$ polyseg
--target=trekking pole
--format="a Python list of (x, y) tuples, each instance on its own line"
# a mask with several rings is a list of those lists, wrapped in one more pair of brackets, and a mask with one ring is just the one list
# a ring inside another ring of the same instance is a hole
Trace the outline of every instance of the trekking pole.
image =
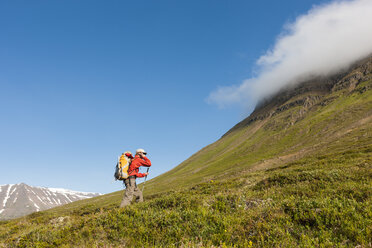
[[(145, 178), (142, 189), (142, 193), (143, 193), (146, 180), (147, 179), (147, 175), (146, 174)], [(146, 173), (148, 173), (149, 169), (148, 167)]]

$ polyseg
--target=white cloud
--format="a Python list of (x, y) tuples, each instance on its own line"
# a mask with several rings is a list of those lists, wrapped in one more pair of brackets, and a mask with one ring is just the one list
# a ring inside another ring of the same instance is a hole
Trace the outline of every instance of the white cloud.
[(335, 1), (326, 5), (316, 6), (306, 14), (298, 17), (295, 22), (286, 25), (282, 33), (277, 40), (272, 50), (268, 51), (256, 61), (260, 71), (257, 77), (245, 80), (239, 85), (219, 88), (211, 93), (207, 99), (208, 103), (214, 103), (222, 107), (234, 104), (246, 104), (276, 92), (286, 85), (314, 76), (329, 75), (347, 67), (356, 61), (372, 53), (372, 0), (359, 0), (347, 1)]

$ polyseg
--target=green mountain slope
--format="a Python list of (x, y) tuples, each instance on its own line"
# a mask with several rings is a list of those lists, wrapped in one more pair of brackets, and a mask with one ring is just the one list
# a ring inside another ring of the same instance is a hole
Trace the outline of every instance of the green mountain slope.
[[(172, 170), (149, 182), (148, 186), (155, 191), (187, 186), (193, 183), (214, 178), (222, 178), (227, 174), (236, 171), (268, 168), (284, 162), (292, 161), (319, 151), (336, 142), (348, 132), (355, 131), (369, 125), (372, 112), (370, 93), (360, 94), (370, 89), (371, 58), (363, 61), (348, 72), (333, 77), (314, 80), (305, 83), (299, 86), (280, 93), (258, 109), (249, 117), (237, 125), (218, 141), (206, 147)], [(355, 88), (358, 81), (358, 88)]]
[(339, 247), (372, 246), (372, 206), (371, 202), (372, 152), (372, 57), (355, 65), (347, 71), (331, 77), (315, 79), (287, 89), (261, 103), (251, 115), (226, 133), (222, 138), (201, 150), (172, 170), (146, 183), (145, 202), (122, 209), (118, 208), (123, 192), (121, 191), (71, 204), (18, 219), (0, 223), (0, 247), (120, 247), (124, 246), (149, 247), (232, 247)]

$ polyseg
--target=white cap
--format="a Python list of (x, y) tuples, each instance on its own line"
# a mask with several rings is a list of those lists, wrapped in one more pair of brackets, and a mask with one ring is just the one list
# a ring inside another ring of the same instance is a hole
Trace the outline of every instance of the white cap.
[(141, 153), (147, 154), (146, 153), (144, 149), (137, 149), (136, 152), (136, 154)]

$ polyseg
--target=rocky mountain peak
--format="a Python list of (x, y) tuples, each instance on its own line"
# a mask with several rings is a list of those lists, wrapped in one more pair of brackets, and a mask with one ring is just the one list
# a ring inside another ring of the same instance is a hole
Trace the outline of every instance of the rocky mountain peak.
[(302, 115), (314, 105), (319, 104), (326, 105), (327, 101), (326, 96), (332, 92), (345, 90), (347, 92), (353, 91), (360, 82), (367, 81), (372, 78), (372, 56), (368, 56), (368, 57), (359, 61), (348, 68), (348, 69), (332, 75), (320, 77), (319, 76), (300, 83), (290, 85), (276, 93), (259, 101), (252, 114), (229, 130), (224, 136), (236, 130), (244, 127), (258, 120), (263, 120), (295, 106), (301, 106), (303, 107), (296, 118), (301, 118)]
[(10, 219), (20, 217), (31, 213), (40, 211), (59, 206), (76, 201), (93, 197), (100, 195), (99, 193), (95, 193), (81, 192), (64, 189), (52, 188), (38, 187), (30, 186), (24, 183), (17, 184), (0, 185), (0, 220)]

